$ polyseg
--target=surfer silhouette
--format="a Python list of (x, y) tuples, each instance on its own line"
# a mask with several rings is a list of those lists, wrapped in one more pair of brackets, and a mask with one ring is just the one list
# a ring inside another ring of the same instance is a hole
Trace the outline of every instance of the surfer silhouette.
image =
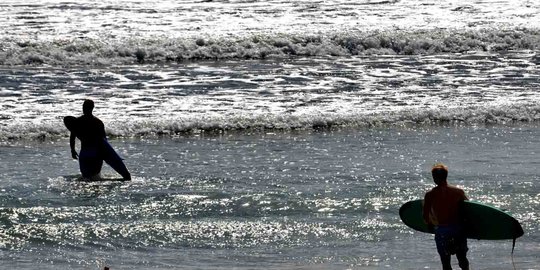
[(443, 270), (451, 270), (451, 255), (455, 254), (458, 260), (460, 269), (469, 270), (469, 262), (466, 256), (468, 250), (465, 230), (460, 213), (460, 203), (468, 199), (463, 190), (447, 183), (448, 169), (443, 163), (437, 163), (432, 168), (432, 177), (437, 186), (429, 191), (425, 194), (423, 212), (423, 217), (428, 226), (434, 228), (436, 246), (443, 266)]
[[(122, 176), (124, 180), (131, 180), (131, 176), (122, 160), (110, 145), (107, 140), (103, 122), (93, 115), (94, 103), (92, 100), (85, 100), (83, 103), (83, 115), (77, 118), (70, 116), (64, 117), (64, 123), (70, 131), (70, 146), (72, 158), (79, 160), (79, 165), (83, 178), (92, 179), (99, 176), (104, 161)], [(81, 143), (81, 148), (78, 154), (75, 148), (77, 137)]]

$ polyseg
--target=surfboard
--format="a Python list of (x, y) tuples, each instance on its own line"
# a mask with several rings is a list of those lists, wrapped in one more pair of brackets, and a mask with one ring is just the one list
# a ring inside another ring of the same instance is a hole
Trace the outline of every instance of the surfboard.
[(77, 118), (73, 116), (67, 116), (63, 118), (63, 120), (64, 124), (69, 131), (72, 132), (76, 133), (76, 120)]
[(131, 176), (129, 172), (122, 159), (112, 147), (106, 139), (104, 139), (103, 142), (103, 150), (104, 154), (103, 159), (107, 164), (123, 177), (127, 180), (131, 178)]
[[(509, 214), (504, 211), (488, 205), (477, 202), (469, 201), (464, 201), (462, 207), (462, 211), (464, 219), (464, 226), (466, 230), (466, 234), (467, 238), (481, 240), (495, 240), (512, 239), (514, 240), (525, 234), (519, 222)], [(402, 221), (409, 227), (418, 231), (429, 233), (435, 233), (423, 222), (423, 200), (414, 200), (406, 203), (401, 206), (399, 210), (399, 214)]]
[[(121, 157), (117, 153), (109, 143), (105, 137), (100, 146), (95, 150), (99, 153), (95, 156), (97, 156), (108, 164), (112, 168), (123, 177), (123, 179), (127, 180), (131, 179), (131, 176)], [(77, 123), (77, 118), (72, 116), (65, 116), (63, 121), (67, 129), (77, 135), (78, 130)], [(79, 160), (81, 171), (85, 170), (87, 166), (95, 167), (97, 166), (100, 168), (91, 168), (90, 167), (91, 171), (97, 171), (96, 179), (99, 179), (99, 173), (101, 170), (101, 165), (92, 164), (95, 162), (88, 162), (88, 164), (84, 164)], [(95, 177), (85, 177), (88, 179), (92, 179)]]

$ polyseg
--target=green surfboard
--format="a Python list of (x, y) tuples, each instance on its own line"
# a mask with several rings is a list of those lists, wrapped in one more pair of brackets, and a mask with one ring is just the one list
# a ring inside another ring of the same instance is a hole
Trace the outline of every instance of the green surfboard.
[[(515, 239), (523, 235), (524, 232), (519, 222), (509, 214), (501, 210), (494, 207), (477, 202), (465, 201), (463, 204), (462, 211), (467, 238), (482, 240), (492, 240)], [(423, 200), (410, 201), (401, 206), (399, 212), (401, 220), (408, 226), (418, 231), (429, 233), (435, 233), (424, 223), (422, 214), (423, 204)]]

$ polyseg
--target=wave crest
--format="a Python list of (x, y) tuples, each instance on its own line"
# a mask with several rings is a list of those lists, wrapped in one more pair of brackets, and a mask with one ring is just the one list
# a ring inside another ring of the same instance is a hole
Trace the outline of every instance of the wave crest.
[[(540, 105), (519, 105), (515, 104), (496, 107), (477, 107), (445, 109), (411, 109), (389, 112), (367, 114), (363, 113), (337, 114), (325, 113), (287, 114), (277, 115), (269, 114), (251, 115), (211, 116), (207, 115), (187, 116), (180, 118), (151, 118), (128, 121), (116, 120), (105, 120), (109, 136), (118, 137), (171, 136), (185, 134), (198, 134), (202, 133), (215, 134), (226, 132), (286, 131), (299, 130), (311, 130), (341, 128), (363, 128), (405, 126), (424, 126), (446, 124), (459, 125), (529, 123), (540, 121)], [(27, 140), (45, 140), (69, 136), (60, 120), (56, 123), (38, 124), (17, 124), (0, 127), (0, 141)]]
[(540, 31), (536, 29), (490, 29), (461, 31), (436, 29), (438, 30), (357, 32), (343, 32), (335, 34), (278, 34), (272, 35), (254, 34), (250, 36), (214, 38), (210, 37), (182, 38), (157, 37), (150, 39), (133, 38), (129, 40), (99, 39), (59, 39), (48, 41), (22, 39), (7, 39), (0, 42), (0, 65), (29, 65), (36, 64), (59, 65), (92, 65), (125, 64), (149, 62), (168, 62), (229, 59), (263, 59), (277, 57), (304, 56), (302, 57), (332, 55), (337, 56), (360, 55), (378, 55), (399, 54), (404, 55), (454, 53), (473, 51), (484, 51), (497, 52), (513, 50), (538, 50), (540, 42)]

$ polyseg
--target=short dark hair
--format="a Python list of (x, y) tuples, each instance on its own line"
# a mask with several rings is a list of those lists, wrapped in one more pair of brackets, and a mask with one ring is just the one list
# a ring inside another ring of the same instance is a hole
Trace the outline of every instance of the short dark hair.
[(447, 180), (448, 172), (448, 167), (445, 165), (441, 163), (437, 163), (432, 167), (432, 171), (431, 169), (433, 179), (436, 184), (439, 184), (446, 181)]
[(83, 103), (83, 113), (86, 115), (92, 114), (92, 112), (94, 108), (94, 102), (92, 100), (86, 99)]

